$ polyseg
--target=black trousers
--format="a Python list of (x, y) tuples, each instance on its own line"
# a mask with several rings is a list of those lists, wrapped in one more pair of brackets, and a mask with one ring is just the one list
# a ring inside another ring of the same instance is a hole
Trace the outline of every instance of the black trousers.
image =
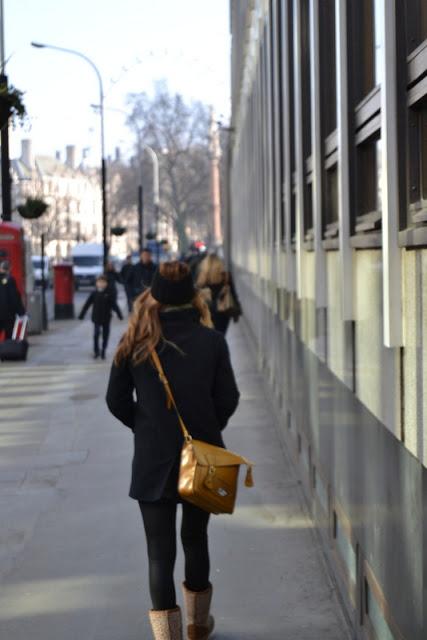
[[(151, 598), (154, 610), (161, 610), (172, 609), (176, 607), (176, 594), (174, 580), (174, 571), (176, 556), (176, 522), (177, 504), (173, 502), (160, 501), (152, 503), (139, 502), (146, 534), (149, 565), (149, 582)], [(182, 505), (182, 514), (181, 537), (185, 558), (185, 583), (188, 589), (195, 591), (203, 591), (209, 587), (209, 580), (210, 566), (207, 531), (210, 514), (184, 501)]]
[(110, 330), (110, 320), (109, 322), (101, 324), (94, 323), (94, 354), (100, 354), (99, 345), (99, 340), (102, 332), (102, 352), (105, 352), (107, 348)]
[(126, 284), (124, 285), (127, 301), (128, 310), (129, 314), (132, 310), (133, 294), (133, 289), (131, 285)]

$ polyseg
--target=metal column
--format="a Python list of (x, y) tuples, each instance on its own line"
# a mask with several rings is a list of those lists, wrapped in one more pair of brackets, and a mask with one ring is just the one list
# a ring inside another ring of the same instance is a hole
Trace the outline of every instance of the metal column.
[(383, 311), (384, 343), (386, 347), (398, 347), (402, 345), (402, 292), (401, 255), (398, 243), (399, 221), (399, 191), (397, 129), (396, 43), (396, 0), (382, 0), (382, 10), (384, 41), (381, 53), (381, 61), (383, 82), (381, 90), (382, 185), (382, 237), (383, 259)]
[(348, 84), (347, 25), (347, 0), (336, 0), (336, 36), (337, 40), (336, 55), (337, 83), (337, 123), (338, 145), (338, 203), (340, 260), (342, 303), (342, 321), (353, 320), (353, 292), (352, 269), (352, 249), (350, 245), (350, 206), (349, 149)]

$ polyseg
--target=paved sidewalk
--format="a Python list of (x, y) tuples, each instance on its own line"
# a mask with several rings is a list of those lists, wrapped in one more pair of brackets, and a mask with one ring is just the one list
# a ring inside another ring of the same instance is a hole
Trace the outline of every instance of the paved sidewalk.
[[(131, 433), (108, 414), (103, 400), (110, 363), (90, 360), (91, 323), (71, 321), (52, 324), (50, 333), (33, 339), (28, 363), (0, 365), (0, 637), (5, 640), (146, 640), (151, 637), (145, 613), (149, 607), (144, 536), (137, 505), (127, 497), (132, 446)], [(228, 446), (257, 461), (254, 490), (241, 487), (237, 512), (231, 516), (213, 517), (210, 531), (215, 614), (217, 621), (216, 640), (345, 640), (349, 638), (332, 585), (326, 575), (320, 551), (302, 506), (297, 477), (279, 442), (260, 377), (242, 333), (233, 325), (229, 336), (233, 360), (242, 394), (240, 407), (225, 433)], [(114, 320), (111, 344), (115, 345), (125, 324)], [(177, 585), (182, 578), (182, 558), (180, 554), (176, 571)]]

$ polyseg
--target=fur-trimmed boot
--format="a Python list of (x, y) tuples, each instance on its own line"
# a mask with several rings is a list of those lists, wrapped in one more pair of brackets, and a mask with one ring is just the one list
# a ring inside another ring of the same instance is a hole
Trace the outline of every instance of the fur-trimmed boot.
[(187, 617), (187, 640), (207, 640), (214, 628), (214, 618), (210, 614), (210, 609), (212, 597), (212, 586), (201, 592), (190, 591), (183, 582), (182, 586)]
[(181, 609), (179, 607), (169, 610), (150, 610), (149, 616), (154, 638), (156, 640), (183, 640), (182, 627), (182, 622)]

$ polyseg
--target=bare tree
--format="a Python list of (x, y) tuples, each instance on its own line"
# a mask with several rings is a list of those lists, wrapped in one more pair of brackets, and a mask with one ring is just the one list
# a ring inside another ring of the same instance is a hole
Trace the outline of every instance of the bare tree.
[(187, 104), (179, 94), (171, 95), (164, 84), (158, 86), (154, 97), (150, 98), (146, 93), (129, 95), (129, 101), (132, 111), (127, 124), (137, 133), (136, 147), (140, 158), (142, 157), (144, 144), (150, 145), (158, 154), (160, 167), (160, 214), (171, 221), (177, 234), (180, 250), (186, 250), (189, 240), (186, 229), (191, 228), (193, 233), (203, 233), (206, 237), (210, 232), (212, 212), (210, 189), (210, 163), (209, 134), (210, 112), (208, 107), (199, 102)]
[(129, 245), (136, 248), (138, 244), (138, 213), (137, 209), (138, 197), (138, 185), (142, 184), (144, 191), (144, 227), (146, 231), (152, 230), (154, 221), (153, 215), (152, 172), (152, 164), (148, 158), (141, 158), (134, 157), (128, 162), (115, 162), (110, 165), (108, 170), (109, 180), (109, 205), (111, 226), (119, 225), (126, 226), (128, 233)]
[(46, 196), (44, 198), (48, 207), (45, 213), (39, 219), (33, 220), (23, 220), (23, 224), (26, 235), (31, 238), (34, 251), (39, 251), (41, 234), (44, 234), (47, 246), (51, 241), (61, 239), (69, 242), (83, 240), (85, 238), (79, 238), (79, 230), (78, 226), (73, 219), (73, 213), (71, 205), (71, 199), (67, 196), (52, 198), (54, 197)]

